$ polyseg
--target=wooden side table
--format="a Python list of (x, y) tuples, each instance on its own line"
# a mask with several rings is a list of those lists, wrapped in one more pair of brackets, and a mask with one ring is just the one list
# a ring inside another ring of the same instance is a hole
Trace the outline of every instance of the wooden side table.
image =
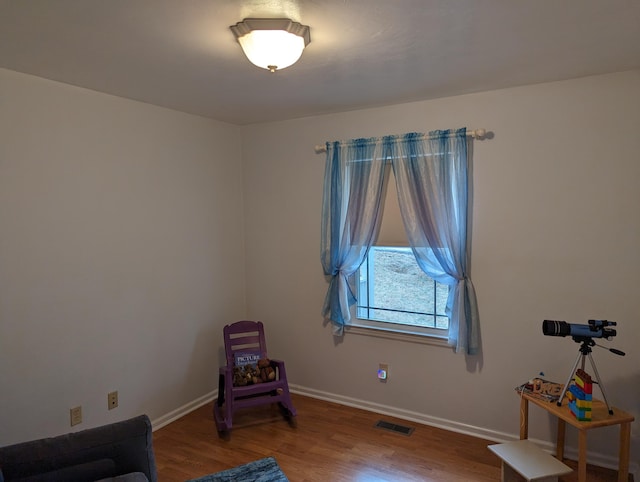
[(609, 415), (607, 405), (599, 400), (593, 399), (592, 414), (592, 421), (578, 421), (571, 413), (566, 398), (562, 401), (562, 406), (558, 406), (557, 403), (540, 400), (526, 393), (517, 395), (521, 397), (520, 410), (520, 439), (528, 439), (528, 407), (530, 402), (540, 407), (558, 418), (556, 456), (559, 461), (563, 461), (566, 427), (566, 423), (578, 429), (578, 482), (586, 482), (586, 472), (587, 432), (591, 429), (607, 426), (620, 425), (619, 454), (618, 482), (628, 482), (630, 448), (630, 434), (631, 424), (635, 419), (633, 415), (612, 406), (613, 415)]

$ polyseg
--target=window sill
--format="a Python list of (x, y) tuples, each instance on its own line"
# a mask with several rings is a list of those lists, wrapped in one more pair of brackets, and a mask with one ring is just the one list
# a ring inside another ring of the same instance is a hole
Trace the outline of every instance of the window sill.
[(378, 337), (392, 340), (409, 342), (450, 348), (447, 341), (447, 338), (430, 335), (397, 332), (375, 328), (350, 325), (346, 325), (345, 328), (345, 333)]

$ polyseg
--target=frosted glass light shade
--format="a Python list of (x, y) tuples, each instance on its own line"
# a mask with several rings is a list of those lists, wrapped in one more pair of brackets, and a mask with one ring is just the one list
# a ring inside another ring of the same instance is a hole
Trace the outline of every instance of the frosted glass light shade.
[(246, 56), (254, 65), (274, 71), (277, 69), (283, 69), (295, 63), (301, 56), (305, 46), (303, 38), (291, 33), (280, 30), (257, 30), (249, 33), (238, 39), (239, 42)]
[(256, 66), (267, 69), (272, 72), (283, 69), (292, 65), (300, 58), (304, 49), (310, 41), (309, 27), (287, 19), (246, 19), (230, 28), (236, 37), (248, 59)]

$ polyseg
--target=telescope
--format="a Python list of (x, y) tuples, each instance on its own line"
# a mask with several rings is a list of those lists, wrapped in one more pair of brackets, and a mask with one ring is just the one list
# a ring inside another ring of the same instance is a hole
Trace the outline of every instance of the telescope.
[[(605, 320), (588, 320), (588, 325), (572, 324), (564, 321), (548, 320), (544, 320), (542, 327), (544, 335), (551, 336), (560, 336), (562, 337), (571, 336), (574, 342), (581, 343), (578, 356), (557, 402), (558, 407), (562, 405), (562, 401), (576, 372), (579, 362), (583, 371), (585, 367), (585, 359), (588, 358), (591, 364), (592, 368), (608, 409), (608, 414), (613, 415), (613, 410), (607, 399), (604, 387), (601, 381), (594, 361), (591, 355), (591, 346), (597, 346), (603, 348), (601, 345), (596, 344), (593, 338), (604, 338), (609, 339), (613, 337), (617, 334), (616, 330), (610, 327), (618, 323)], [(625, 353), (617, 349), (609, 348), (608, 351), (623, 357)]]
[(588, 320), (588, 325), (574, 324), (568, 323), (564, 321), (544, 320), (542, 326), (543, 334), (549, 336), (569, 336), (581, 338), (604, 338), (609, 339), (617, 335), (617, 331), (610, 326), (616, 326), (616, 322), (604, 320)]

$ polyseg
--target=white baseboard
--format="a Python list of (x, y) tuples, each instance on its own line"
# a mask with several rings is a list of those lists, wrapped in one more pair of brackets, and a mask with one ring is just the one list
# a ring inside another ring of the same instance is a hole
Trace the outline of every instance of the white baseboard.
[[(461, 423), (399, 408), (322, 391), (294, 384), (289, 384), (290, 392), (317, 399), (335, 403), (418, 423), (501, 443), (518, 440), (520, 435), (491, 430), (481, 427)], [(197, 399), (182, 406), (161, 417), (152, 421), (153, 431), (159, 429), (216, 399), (217, 395), (217, 389)], [(587, 452), (588, 463), (602, 467), (617, 470), (618, 466), (618, 459), (614, 457), (591, 452)], [(535, 439), (531, 440), (548, 452), (555, 453), (555, 446), (553, 442)], [(640, 465), (636, 462), (630, 462), (630, 473), (634, 475), (634, 480), (639, 480), (640, 474)], [(577, 460), (577, 448), (567, 447), (565, 451), (565, 457), (572, 460)]]
[(164, 415), (151, 421), (153, 432), (184, 416), (193, 411), (205, 405), (213, 400), (217, 397), (217, 390), (214, 390)]

